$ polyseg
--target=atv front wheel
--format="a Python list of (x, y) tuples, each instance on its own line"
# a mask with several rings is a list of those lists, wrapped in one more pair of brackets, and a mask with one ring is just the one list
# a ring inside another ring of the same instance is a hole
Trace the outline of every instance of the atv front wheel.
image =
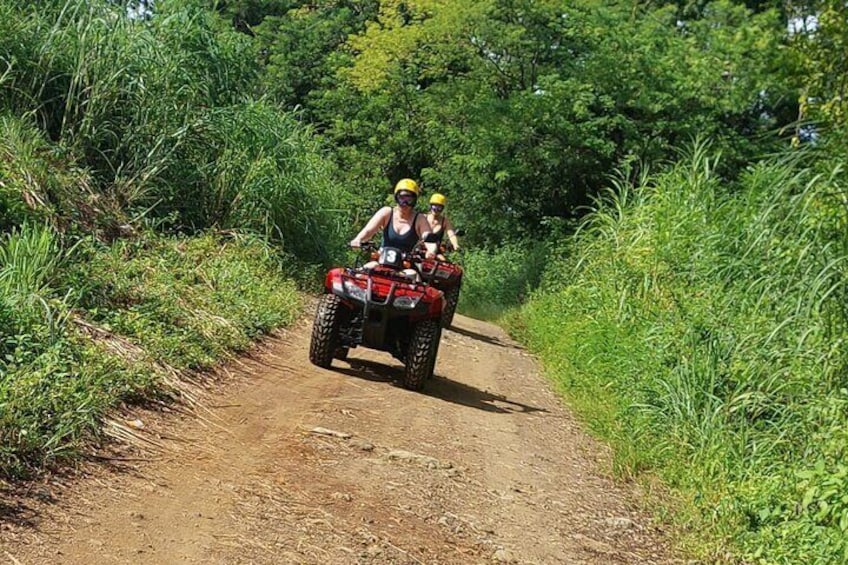
[(441, 335), (441, 328), (438, 322), (434, 320), (424, 320), (416, 324), (413, 330), (406, 359), (405, 371), (402, 383), (404, 388), (416, 391), (421, 390), (426, 380), (432, 378)]
[(442, 328), (448, 328), (451, 326), (458, 303), (461, 289), (461, 283), (460, 283), (444, 292), (445, 304), (442, 314)]
[(342, 322), (343, 306), (340, 298), (332, 294), (325, 294), (320, 299), (313, 324), (309, 354), (309, 358), (312, 363), (323, 368), (329, 368), (339, 345), (339, 332)]

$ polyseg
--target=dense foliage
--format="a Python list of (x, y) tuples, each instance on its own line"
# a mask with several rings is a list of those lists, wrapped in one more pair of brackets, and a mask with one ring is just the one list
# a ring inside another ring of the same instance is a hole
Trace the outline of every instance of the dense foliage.
[(568, 255), (548, 269), (542, 286), (523, 312), (526, 336), (573, 402), (615, 446), (622, 471), (657, 469), (668, 482), (693, 500), (696, 516), (682, 516), (697, 533), (709, 532), (712, 554), (728, 539), (747, 560), (769, 563), (831, 563), (843, 560), (847, 506), (837, 493), (843, 491), (846, 410), (845, 351), (848, 323), (845, 309), (848, 244), (843, 190), (832, 175), (815, 173), (796, 160), (751, 166), (734, 185), (725, 185), (715, 173), (716, 160), (700, 148), (668, 172), (643, 179), (636, 187), (621, 181), (587, 218)]
[[(9, 156), (9, 180), (0, 193), (0, 220), (6, 228), (34, 215), (58, 211), (57, 221), (75, 220), (111, 238), (143, 219), (177, 231), (238, 228), (261, 232), (307, 261), (327, 261), (341, 220), (337, 202), (345, 197), (331, 167), (307, 128), (271, 104), (256, 99), (260, 68), (247, 37), (222, 25), (215, 15), (191, 2), (163, 2), (152, 19), (128, 19), (119, 8), (102, 2), (22, 3), (6, 0), (0, 3), (0, 51), (5, 68), (1, 74), (0, 117), (5, 131), (0, 146)], [(71, 170), (63, 177), (54, 172), (55, 165)], [(31, 178), (30, 168), (41, 177)]]
[(846, 133), (848, 129), (848, 102), (845, 97), (848, 64), (844, 56), (848, 43), (848, 7), (843, 3), (831, 0), (814, 0), (795, 5), (792, 23), (793, 35), (793, 44), (803, 63), (804, 88), (801, 97), (800, 120), (797, 140), (827, 146), (832, 154), (844, 156), (846, 149)]
[(844, 171), (832, 163), (844, 155), (846, 5), (829, 0), (798, 3), (769, 0), (608, 1), (518, 0), (0, 0), (0, 475), (10, 476), (71, 453), (96, 432), (104, 413), (121, 400), (158, 393), (173, 372), (203, 369), (294, 315), (298, 301), (290, 277), (328, 264), (403, 176), (422, 180), (426, 190), (447, 193), (450, 219), (467, 230), (462, 309), (491, 318), (532, 299), (512, 320), (593, 428), (614, 443), (621, 472), (656, 471), (681, 495), (680, 520), (698, 542), (694, 550), (718, 558), (756, 562), (838, 562), (846, 556), (845, 453), (846, 232)]
[[(373, 208), (391, 182), (405, 175), (423, 179), (429, 189), (449, 194), (457, 221), (469, 228), (472, 240), (484, 243), (546, 235), (539, 222), (574, 218), (576, 206), (584, 204), (605, 184), (604, 174), (621, 160), (650, 161), (672, 157), (675, 146), (699, 135), (712, 136), (725, 152), (724, 173), (731, 176), (750, 158), (775, 150), (778, 137), (771, 134), (797, 117), (797, 94), (792, 77), (793, 61), (784, 47), (783, 24), (774, 10), (753, 11), (728, 1), (710, 3), (686, 20), (674, 7), (646, 7), (636, 10), (624, 3), (476, 0), (419, 0), (400, 2), (342, 2), (303, 3), (286, 14), (264, 20), (254, 29), (266, 62), (266, 91), (282, 103), (299, 104), (335, 147), (335, 157), (363, 204)], [(312, 41), (296, 41), (306, 29), (310, 29)], [(293, 94), (288, 76), (301, 77)]]
[(175, 373), (206, 368), (231, 352), (242, 350), (257, 336), (291, 320), (300, 306), (292, 277), (310, 264), (327, 264), (340, 246), (346, 194), (315, 135), (293, 115), (258, 97), (261, 66), (253, 55), (251, 42), (199, 2), (164, 2), (145, 17), (136, 2), (129, 13), (117, 2), (77, 1), (29, 2), (0, 0), (0, 379), (0, 477), (18, 475), (72, 453), (96, 434), (103, 414), (121, 401), (173, 389)]
[(537, 287), (547, 264), (546, 247), (540, 243), (524, 242), (504, 244), (496, 250), (474, 249), (451, 259), (461, 264), (464, 270), (463, 287), (460, 297), (460, 309), (464, 314), (481, 319), (495, 319), (526, 301), (533, 289)]
[(152, 236), (107, 246), (90, 240), (80, 241), (71, 252), (62, 253), (60, 241), (49, 229), (26, 225), (0, 240), (0, 462), (0, 477), (14, 476), (70, 456), (95, 435), (104, 413), (118, 402), (174, 390), (163, 387), (178, 371), (204, 369), (230, 352), (245, 349), (258, 334), (293, 320), (299, 303), (293, 284), (285, 279), (272, 251), (258, 239), (222, 239), (210, 236), (188, 239), (164, 239)]

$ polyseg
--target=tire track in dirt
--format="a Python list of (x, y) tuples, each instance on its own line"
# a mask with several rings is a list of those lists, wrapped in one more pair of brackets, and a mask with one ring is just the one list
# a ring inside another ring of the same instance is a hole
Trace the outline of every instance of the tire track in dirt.
[[(29, 497), (8, 498), (0, 518), (0, 562), (21, 563), (409, 563), (672, 563), (661, 534), (635, 507), (637, 493), (608, 479), (606, 451), (585, 435), (543, 380), (533, 359), (495, 326), (458, 316), (453, 330), (444, 332), (434, 378), (421, 393), (408, 392), (392, 382), (400, 376), (400, 365), (386, 354), (362, 349), (351, 351), (350, 363), (335, 361), (332, 371), (315, 368), (307, 362), (310, 323), (305, 321), (231, 367), (232, 377), (205, 396), (204, 418), (164, 416), (150, 411), (132, 415), (145, 423), (140, 433), (157, 442), (159, 449), (124, 448), (122, 456), (145, 460), (84, 465), (80, 478), (55, 478), (30, 488)], [(342, 438), (316, 428), (342, 433)]]

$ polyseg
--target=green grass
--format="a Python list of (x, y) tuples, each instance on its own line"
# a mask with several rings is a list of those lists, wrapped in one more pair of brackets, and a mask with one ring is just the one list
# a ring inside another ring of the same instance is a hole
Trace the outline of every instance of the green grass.
[(162, 2), (152, 20), (129, 20), (119, 3), (96, 0), (33, 2), (0, 0), (0, 405), (0, 477), (20, 476), (73, 456), (99, 433), (99, 422), (115, 403), (161, 393), (176, 372), (203, 370), (244, 349), (265, 332), (290, 322), (301, 305), (297, 288), (314, 282), (316, 272), (340, 253), (348, 194), (313, 133), (297, 117), (253, 96), (259, 89), (259, 62), (250, 39), (222, 22), (212, 10), (193, 2)]
[(76, 456), (84, 446), (98, 437), (103, 416), (118, 403), (153, 397), (168, 392), (172, 371), (203, 370), (245, 348), (264, 333), (293, 320), (302, 305), (299, 292), (282, 267), (282, 258), (269, 245), (254, 237), (204, 235), (192, 238), (167, 238), (151, 235), (107, 246), (90, 239), (78, 243), (67, 258), (51, 229), (27, 226), (0, 241), (0, 404), (0, 477), (19, 477)]
[(549, 265), (541, 286), (514, 322), (517, 334), (539, 354), (547, 371), (591, 427), (614, 446), (616, 468), (623, 474), (658, 473), (679, 496), (678, 527), (686, 549), (708, 560), (761, 563), (831, 563), (845, 561), (848, 524), (844, 456), (848, 413), (845, 286), (848, 249), (846, 213), (839, 175), (817, 174), (805, 163), (793, 158), (752, 166), (738, 182), (728, 186), (715, 173), (715, 158), (699, 146), (668, 172), (641, 179), (636, 187), (620, 180), (566, 246), (565, 257)]
[(221, 24), (219, 15), (193, 2), (163, 3), (149, 22), (129, 19), (115, 2), (73, 0), (37, 3), (0, 0), (0, 134), (0, 174), (9, 180), (0, 184), (0, 228), (8, 229), (27, 219), (50, 217), (111, 240), (142, 224), (187, 233), (224, 228), (258, 233), (300, 258), (317, 263), (330, 263), (338, 252), (348, 213), (343, 204), (350, 198), (315, 134), (294, 115), (254, 96), (259, 89), (260, 66), (249, 37)]
[(64, 274), (66, 284), (79, 290), (81, 307), (85, 309), (87, 318), (106, 329), (128, 338), (154, 358), (165, 359), (176, 369), (206, 369), (228, 353), (243, 350), (258, 336), (276, 327), (288, 324), (299, 309), (300, 301), (294, 282), (285, 278), (281, 259), (277, 259), (273, 250), (256, 237), (248, 239), (207, 235), (197, 238), (120, 241), (108, 247), (93, 244), (83, 252), (88, 256)]
[(462, 314), (485, 320), (495, 320), (525, 301), (532, 289), (537, 286), (543, 270), (546, 249), (542, 244), (520, 243), (506, 244), (494, 250), (480, 249), (473, 249), (463, 252), (459, 260), (464, 270), (463, 283), (458, 310)]

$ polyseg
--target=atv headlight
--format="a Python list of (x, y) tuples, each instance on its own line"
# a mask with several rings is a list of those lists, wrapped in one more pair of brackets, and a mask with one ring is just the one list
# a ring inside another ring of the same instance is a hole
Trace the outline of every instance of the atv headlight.
[(414, 309), (417, 305), (421, 298), (418, 298), (406, 295), (402, 295), (404, 296), (399, 296), (394, 299), (393, 304), (395, 307), (403, 309)]
[(367, 298), (367, 290), (357, 285), (353, 282), (345, 279), (344, 283), (344, 288), (347, 295), (352, 298), (359, 301), (366, 302)]

